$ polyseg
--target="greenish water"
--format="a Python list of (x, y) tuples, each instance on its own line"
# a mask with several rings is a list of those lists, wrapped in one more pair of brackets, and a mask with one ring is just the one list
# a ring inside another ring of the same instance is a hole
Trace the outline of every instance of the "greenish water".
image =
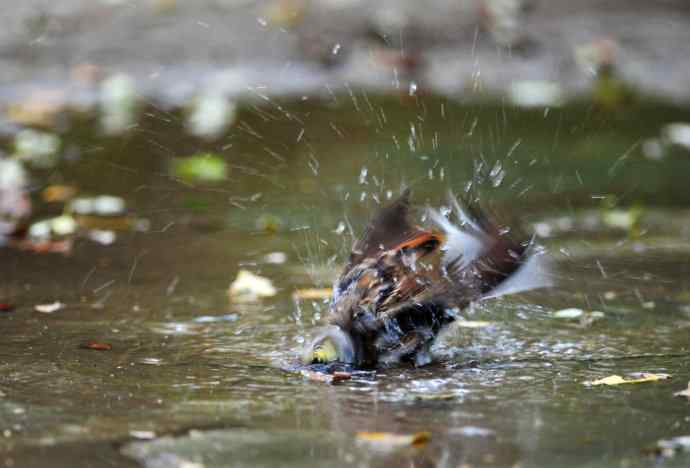
[[(183, 466), (186, 461), (212, 466), (543, 466), (598, 467), (687, 466), (688, 454), (658, 461), (645, 453), (661, 439), (690, 434), (690, 404), (672, 394), (686, 387), (690, 376), (690, 203), (688, 154), (677, 148), (661, 160), (647, 160), (640, 150), (645, 139), (657, 136), (665, 123), (689, 120), (688, 110), (649, 103), (610, 114), (580, 103), (561, 109), (522, 111), (495, 104), (462, 104), (433, 97), (401, 100), (356, 94), (317, 102), (272, 102), (242, 108), (233, 131), (213, 144), (186, 137), (180, 114), (149, 109), (136, 129), (121, 137), (102, 137), (90, 116), (73, 116), (62, 137), (73, 158), (51, 170), (33, 172), (35, 186), (57, 183), (75, 184), (84, 193), (122, 195), (133, 213), (151, 221), (149, 231), (124, 233), (109, 247), (79, 239), (70, 256), (0, 250), (0, 301), (15, 304), (14, 312), (0, 312), (0, 462), (8, 466)], [(480, 162), (488, 176), (482, 196), (550, 235), (543, 240), (557, 265), (557, 288), (479, 304), (465, 314), (470, 320), (491, 322), (486, 328), (451, 328), (437, 345), (438, 362), (425, 368), (391, 368), (335, 385), (316, 383), (282, 370), (295, 360), (302, 340), (327, 312), (323, 301), (295, 301), (291, 294), (298, 288), (329, 286), (352, 239), (336, 230), (340, 222), (350, 222), (358, 232), (387, 191), (410, 185), (418, 203), (442, 204), (447, 190), (462, 191)], [(222, 153), (231, 167), (228, 181), (216, 186), (195, 186), (170, 178), (171, 159), (203, 151)], [(241, 267), (270, 278), (279, 294), (256, 305), (230, 304), (225, 291)], [(357, 431), (432, 432), (430, 444), (384, 454), (364, 448), (354, 437)], [(615, 387), (586, 387), (584, 381), (641, 371), (672, 374), (671, 380)], [(633, 229), (614, 228), (606, 220), (613, 194), (622, 210), (635, 205), (642, 214)], [(604, 316), (596, 321), (556, 319), (552, 312), (570, 307), (601, 311)], [(58, 300), (67, 306), (52, 314), (37, 313), (33, 306)], [(110, 352), (80, 349), (78, 345), (91, 339), (112, 344)], [(269, 263), (266, 254), (285, 252), (286, 263)], [(57, 208), (38, 204), (35, 216), (53, 214)]]

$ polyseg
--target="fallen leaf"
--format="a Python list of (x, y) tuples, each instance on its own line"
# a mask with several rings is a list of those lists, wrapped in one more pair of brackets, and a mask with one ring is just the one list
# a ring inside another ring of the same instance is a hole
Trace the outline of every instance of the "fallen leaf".
[(685, 389), (674, 393), (674, 396), (681, 397), (688, 397), (686, 398), (690, 399), (690, 382), (689, 380), (687, 388)]
[(0, 303), (0, 312), (11, 312), (14, 310), (14, 306), (12, 304), (6, 303)]
[(47, 304), (40, 304), (34, 306), (35, 311), (42, 313), (50, 314), (60, 310), (65, 307), (65, 304), (58, 301)]
[(590, 386), (606, 385), (613, 386), (623, 384), (629, 384), (651, 382), (662, 380), (670, 379), (672, 375), (660, 373), (659, 374), (649, 373), (641, 373), (630, 379), (626, 379), (618, 375), (613, 375), (597, 380), (584, 382), (585, 385)]
[(412, 434), (400, 434), (384, 432), (356, 432), (357, 441), (376, 449), (391, 450), (404, 447), (420, 447), (426, 445), (431, 439), (431, 432), (419, 432)]
[(298, 300), (314, 300), (330, 298), (332, 294), (332, 288), (307, 288), (303, 289), (298, 289), (294, 291), (293, 295), (293, 299)]
[(112, 350), (112, 345), (108, 343), (99, 342), (92, 340), (86, 342), (79, 345), (79, 348), (83, 349), (100, 350), (98, 351), (108, 350)]
[(254, 274), (246, 270), (240, 270), (236, 278), (231, 284), (229, 288), (228, 293), (230, 300), (234, 302), (255, 302), (263, 298), (274, 296), (277, 292), (275, 288), (269, 279)]

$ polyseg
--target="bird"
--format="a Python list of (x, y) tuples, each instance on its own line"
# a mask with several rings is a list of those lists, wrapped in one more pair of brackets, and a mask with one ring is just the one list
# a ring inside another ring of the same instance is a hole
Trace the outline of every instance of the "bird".
[(362, 369), (389, 367), (406, 361), (418, 367), (432, 362), (431, 347), (439, 333), (455, 321), (471, 303), (489, 298), (551, 285), (550, 266), (544, 250), (520, 228), (502, 224), (477, 202), (478, 198), (450, 196), (450, 206), (443, 210), (428, 209), (426, 226), (416, 225), (411, 219), (410, 189), (405, 189), (399, 197), (383, 208), (371, 219), (361, 237), (354, 243), (347, 263), (334, 285), (327, 318), (328, 324), (316, 330), (302, 351), (302, 363), (306, 365), (330, 365), (336, 363)]

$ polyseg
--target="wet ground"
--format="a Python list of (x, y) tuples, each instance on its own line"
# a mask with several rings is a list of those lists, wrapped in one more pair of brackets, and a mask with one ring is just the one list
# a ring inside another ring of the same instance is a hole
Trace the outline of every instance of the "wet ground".
[(441, 94), (465, 95), (468, 90), (496, 93), (508, 92), (515, 82), (532, 79), (557, 83), (568, 96), (588, 91), (595, 67), (601, 62), (612, 62), (629, 86), (671, 100), (687, 102), (690, 97), (690, 73), (686, 65), (690, 28), (690, 8), (685, 0), (650, 1), (646, 0), (437, 0), (430, 2), (395, 0), (364, 2), (360, 0), (270, 0), (266, 1), (218, 0), (191, 3), (178, 0), (61, 0), (24, 0), (12, 2), (0, 14), (0, 102), (23, 98), (47, 84), (82, 99), (92, 93), (92, 84), (101, 76), (122, 72), (135, 76), (140, 91), (178, 102), (212, 87), (236, 96), (259, 87), (264, 94), (281, 95), (310, 91), (327, 94), (329, 89), (341, 90), (344, 85), (390, 90), (409, 78)]
[[(0, 462), (7, 466), (450, 466), (681, 467), (690, 463), (687, 452), (659, 457), (658, 440), (690, 434), (689, 399), (672, 396), (690, 381), (690, 193), (687, 189), (690, 159), (685, 148), (669, 148), (660, 159), (645, 156), (643, 142), (658, 136), (668, 122), (688, 121), (687, 109), (640, 101), (618, 112), (579, 102), (562, 108), (518, 110), (499, 103), (467, 104), (427, 95), (381, 97), (358, 91), (322, 100), (274, 101), (243, 105), (229, 134), (207, 143), (185, 134), (182, 113), (147, 107), (138, 126), (122, 136), (103, 136), (92, 115), (70, 115), (61, 135), (67, 156), (56, 168), (32, 171), (36, 219), (59, 212), (59, 207), (38, 201), (39, 190), (50, 184), (73, 184), (83, 193), (123, 196), (132, 216), (150, 221), (148, 229), (121, 233), (112, 246), (77, 239), (70, 255), (29, 253), (7, 248), (0, 249), (0, 302), (13, 304), (14, 310), (0, 312)], [(310, 381), (288, 371), (309, 331), (321, 322), (327, 308), (323, 300), (293, 299), (295, 289), (330, 286), (351, 240), (344, 223), (359, 232), (374, 208), (404, 184), (412, 187), (418, 203), (442, 204), (448, 190), (458, 191), (487, 173), (482, 195), (537, 229), (556, 264), (556, 288), (478, 304), (465, 314), (478, 328), (453, 327), (436, 348), (437, 362), (424, 368), (397, 367), (332, 385)], [(204, 150), (218, 152), (229, 164), (228, 181), (213, 185), (188, 183), (170, 175), (172, 159)], [(225, 292), (240, 268), (269, 277), (279, 294), (252, 304), (230, 303)], [(358, 431), (432, 432), (429, 444), (386, 452), (363, 444)], [(669, 380), (609, 387), (583, 384), (613, 374), (625, 376), (637, 372), (672, 374)], [(33, 306), (58, 301), (66, 307), (49, 314), (36, 311)], [(112, 345), (110, 351), (79, 348), (89, 340)], [(555, 313), (566, 308), (582, 309), (576, 317)]]

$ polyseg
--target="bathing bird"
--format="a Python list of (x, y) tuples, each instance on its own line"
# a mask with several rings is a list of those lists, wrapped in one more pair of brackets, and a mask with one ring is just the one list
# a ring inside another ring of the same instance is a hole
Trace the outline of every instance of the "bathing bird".
[(457, 319), (469, 304), (489, 298), (550, 285), (548, 262), (543, 249), (520, 228), (502, 224), (475, 200), (451, 197), (449, 205), (442, 210), (427, 209), (425, 225), (417, 225), (411, 219), (410, 189), (406, 189), (401, 196), (379, 211), (368, 224), (363, 234), (354, 244), (347, 263), (334, 285), (326, 326), (316, 330), (304, 349), (302, 359), (304, 364), (340, 363), (363, 369), (389, 366), (406, 361), (421, 367), (431, 361), (430, 349), (439, 333)]

